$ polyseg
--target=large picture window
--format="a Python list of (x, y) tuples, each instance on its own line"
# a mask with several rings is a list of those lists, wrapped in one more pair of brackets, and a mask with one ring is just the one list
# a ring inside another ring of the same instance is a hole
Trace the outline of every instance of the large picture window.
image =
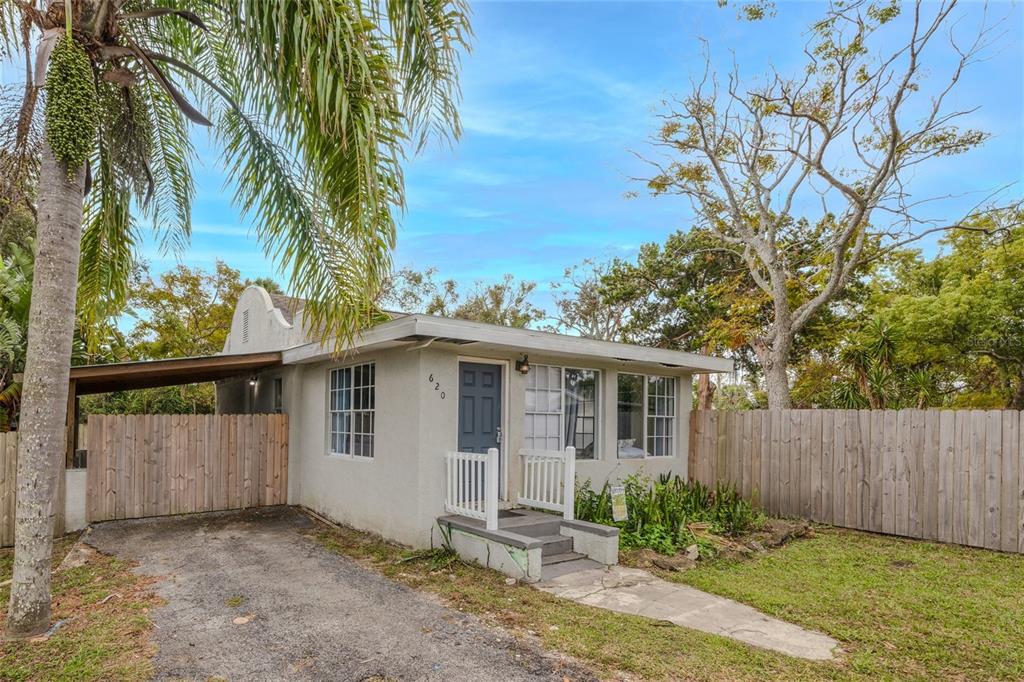
[(373, 363), (359, 365), (331, 370), (330, 375), (329, 408), (329, 453), (361, 457), (374, 457), (375, 395), (375, 367)]
[(570, 445), (576, 449), (577, 459), (594, 459), (596, 455), (596, 441), (598, 424), (597, 393), (598, 372), (592, 370), (538, 365), (533, 367), (527, 376), (524, 444), (527, 449), (561, 450)]
[(669, 377), (647, 376), (631, 374), (619, 374), (617, 385), (617, 450), (619, 459), (632, 459), (648, 457), (665, 457), (674, 455), (674, 443), (676, 404), (676, 379)]

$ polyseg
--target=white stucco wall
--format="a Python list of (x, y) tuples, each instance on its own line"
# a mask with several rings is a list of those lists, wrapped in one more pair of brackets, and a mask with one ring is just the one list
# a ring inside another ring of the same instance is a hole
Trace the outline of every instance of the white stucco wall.
[[(296, 366), (294, 375), (286, 383), (298, 388), (293, 392), (286, 391), (286, 400), (298, 400), (298, 408), (288, 406), (290, 425), (289, 460), (290, 502), (304, 505), (333, 520), (376, 532), (405, 544), (427, 547), (434, 519), (420, 518), (419, 498), (421, 463), (419, 395), (412, 383), (419, 372), (419, 353), (398, 349), (354, 356), (339, 361)], [(328, 382), (330, 368), (375, 361), (375, 433), (374, 456), (370, 458), (328, 454), (327, 429)]]
[[(521, 475), (517, 452), (522, 448), (526, 377), (513, 371), (517, 353), (459, 354), (468, 348), (430, 347), (420, 350), (392, 349), (355, 355), (340, 361), (285, 367), (285, 411), (291, 415), (289, 502), (306, 506), (334, 520), (421, 548), (437, 543), (436, 518), (444, 514), (444, 454), (457, 447), (458, 369), (460, 358), (469, 361), (495, 360), (504, 364), (505, 395), (503, 402), (506, 459), (506, 501), (514, 501)], [(642, 371), (613, 361), (599, 363), (530, 356), (530, 363), (582, 367), (602, 371), (599, 392), (600, 426), (597, 459), (577, 461), (577, 477), (590, 480), (597, 487), (642, 469), (653, 477), (666, 471), (686, 476), (688, 429), (691, 388), (689, 375), (667, 369), (659, 374), (678, 377), (675, 453), (672, 457), (617, 460), (616, 407), (616, 378), (618, 370)], [(327, 381), (330, 368), (366, 362), (376, 362), (376, 453), (372, 459), (327, 455)]]
[[(598, 442), (594, 459), (577, 460), (577, 480), (589, 479), (596, 488), (608, 480), (617, 481), (641, 470), (653, 477), (663, 473), (687, 475), (689, 417), (692, 401), (692, 378), (690, 374), (668, 368), (644, 368), (615, 361), (598, 361), (529, 355), (530, 365), (550, 365), (598, 370), (600, 374), (598, 404), (600, 413)], [(673, 456), (639, 459), (617, 459), (617, 376), (620, 371), (677, 377), (677, 413), (675, 425), (675, 444)], [(470, 345), (462, 351), (468, 361), (497, 360), (505, 362), (505, 399), (503, 403), (505, 441), (503, 454), (512, 453), (507, 459), (508, 500), (513, 501), (522, 475), (517, 454), (524, 446), (524, 425), (526, 377), (514, 371), (514, 362), (522, 356), (518, 353), (484, 353), (469, 356)], [(423, 406), (423, 417), (425, 426), (424, 443), (431, 442), (444, 450), (455, 449), (457, 441), (457, 406), (430, 399), (432, 388), (426, 387), (426, 401)], [(429, 348), (423, 351), (422, 374), (433, 373), (449, 398), (458, 388), (458, 374), (459, 350), (444, 348)], [(425, 489), (443, 486), (442, 469), (438, 466), (435, 480), (429, 476), (423, 481)]]
[[(274, 306), (267, 292), (259, 286), (250, 286), (242, 292), (236, 305), (229, 334), (223, 352), (233, 354), (280, 350), (293, 347), (306, 342), (305, 336), (301, 328), (301, 310), (294, 315), (293, 324), (289, 324), (278, 310)], [(248, 336), (243, 333), (244, 321), (248, 311)]]

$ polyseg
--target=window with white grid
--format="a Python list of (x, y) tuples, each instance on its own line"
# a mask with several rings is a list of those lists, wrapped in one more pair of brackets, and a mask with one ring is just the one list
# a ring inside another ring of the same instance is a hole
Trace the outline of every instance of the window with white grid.
[(329, 453), (373, 458), (374, 448), (375, 396), (375, 366), (372, 362), (365, 364), (331, 370), (330, 375), (329, 406)]
[(598, 419), (597, 408), (597, 372), (593, 370), (534, 365), (527, 377), (525, 419), (524, 428), (524, 444), (527, 449), (561, 450), (570, 445), (576, 448), (577, 459), (593, 459), (596, 455), (596, 439)]
[(651, 457), (669, 457), (674, 455), (674, 438), (676, 407), (676, 379), (670, 377), (648, 376), (620, 373), (617, 378), (618, 392), (617, 419), (618, 453), (619, 459), (629, 459)]
[(675, 411), (676, 379), (668, 377), (647, 377), (647, 452), (649, 456), (657, 457), (662, 456), (671, 456), (673, 452), (673, 438), (675, 423)]
[(562, 368), (537, 365), (532, 367), (527, 377), (524, 434), (524, 444), (527, 449), (550, 450), (559, 450), (563, 449), (561, 428), (562, 406)]

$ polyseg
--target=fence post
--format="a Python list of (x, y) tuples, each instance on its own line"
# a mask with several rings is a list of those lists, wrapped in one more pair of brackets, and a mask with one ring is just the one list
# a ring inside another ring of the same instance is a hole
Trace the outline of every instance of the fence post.
[(565, 457), (563, 479), (564, 492), (563, 493), (563, 518), (566, 520), (574, 520), (574, 514), (575, 473), (576, 461), (576, 450), (572, 445), (565, 448)]
[(491, 447), (487, 452), (487, 458), (485, 466), (485, 496), (486, 530), (498, 530), (499, 463), (499, 450)]

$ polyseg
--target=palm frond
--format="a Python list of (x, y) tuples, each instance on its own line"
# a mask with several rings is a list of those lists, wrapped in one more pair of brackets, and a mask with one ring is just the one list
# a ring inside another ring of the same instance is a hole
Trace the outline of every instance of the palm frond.
[(22, 328), (18, 321), (12, 318), (0, 317), (0, 358), (4, 359), (8, 363), (13, 363), (16, 358), (19, 354), (24, 340), (24, 336)]
[(458, 105), (461, 98), (458, 82), (462, 51), (469, 51), (472, 37), (468, 5), (462, 0), (387, 0), (386, 7), (388, 23), (396, 51), (402, 81), (403, 107), (419, 150), (432, 135), (441, 139), (458, 138), (461, 133)]
[(142, 207), (146, 215), (150, 217), (162, 251), (182, 252), (186, 247), (191, 237), (191, 209), (195, 191), (192, 167), (197, 158), (189, 133), (187, 122), (167, 96), (158, 86), (145, 80), (132, 90), (136, 105), (145, 111), (150, 128), (149, 166), (154, 185), (151, 201)]
[(108, 147), (102, 145), (97, 165), (99, 169), (85, 207), (85, 215), (82, 233), (77, 305), (81, 329), (86, 330), (85, 341), (90, 351), (95, 350), (98, 339), (88, 332), (101, 326), (103, 322), (122, 310), (127, 303), (129, 279), (136, 262), (137, 231), (131, 213), (131, 195), (125, 184), (117, 181), (113, 155)]
[(21, 9), (11, 0), (0, 0), (0, 59), (7, 61), (18, 54), (24, 48), (22, 38), (22, 29), (23, 15)]
[[(325, 337), (336, 334), (345, 340), (370, 320), (371, 303), (387, 274), (396, 234), (392, 211), (402, 205), (401, 146), (406, 138), (403, 117), (396, 92), (394, 54), (371, 20), (361, 15), (358, 5), (245, 0), (237, 11), (212, 20), (209, 38), (223, 88), (248, 111), (226, 106), (220, 122), (227, 153), (229, 175), (238, 187), (237, 199), (247, 211), (256, 212), (256, 232), (277, 264), (291, 273), (292, 292), (312, 300), (305, 313), (310, 325)], [(282, 132), (272, 140), (263, 133), (262, 122)]]

